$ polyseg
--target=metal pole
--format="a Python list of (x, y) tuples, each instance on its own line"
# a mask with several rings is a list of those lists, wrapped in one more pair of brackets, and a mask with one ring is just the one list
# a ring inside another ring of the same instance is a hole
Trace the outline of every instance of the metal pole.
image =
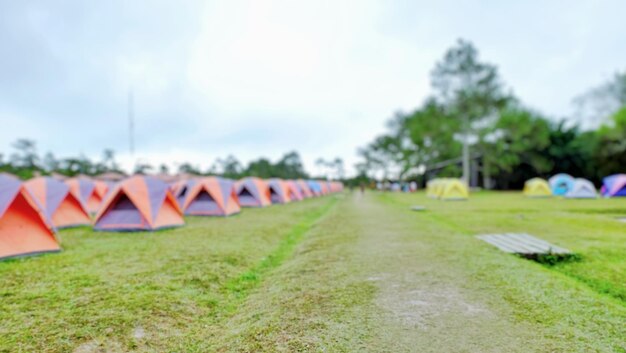
[(134, 157), (134, 109), (133, 105), (134, 103), (133, 98), (133, 94), (132, 87), (129, 92), (128, 101), (128, 107), (129, 129), (129, 145), (131, 157)]
[(463, 149), (463, 157), (462, 164), (463, 174), (462, 178), (469, 187), (470, 185), (470, 158), (469, 135), (469, 119), (467, 115), (468, 114), (464, 114), (463, 121), (464, 128)]

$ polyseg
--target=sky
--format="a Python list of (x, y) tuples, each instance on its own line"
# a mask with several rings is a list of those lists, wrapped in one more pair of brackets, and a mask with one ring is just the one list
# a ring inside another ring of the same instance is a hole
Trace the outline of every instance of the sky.
[[(58, 158), (82, 155), (98, 159), (106, 147), (115, 150), (118, 159), (128, 170), (138, 161), (175, 168), (185, 160), (206, 170), (217, 158), (232, 154), (244, 163), (262, 156), (277, 161), (286, 151), (298, 150), (308, 171), (316, 173), (315, 159), (342, 157), (350, 175), (358, 158), (356, 151), (385, 130), (385, 122), (397, 111), (413, 111), (431, 92), (429, 77), (433, 66), (460, 37), (470, 41), (479, 49), (481, 59), (497, 65), (504, 82), (525, 104), (556, 119), (574, 116), (574, 98), (610, 78), (616, 71), (625, 69), (626, 47), (623, 20), (626, 2), (619, 0), (575, 1), (419, 1), (415, 0), (273, 1), (260, 0), (196, 1), (62, 1), (0, 0), (0, 153), (11, 154), (11, 143), (19, 138), (35, 139), (40, 155), (51, 150)], [(135, 153), (131, 156), (129, 148), (128, 99), (132, 90), (135, 122)]]

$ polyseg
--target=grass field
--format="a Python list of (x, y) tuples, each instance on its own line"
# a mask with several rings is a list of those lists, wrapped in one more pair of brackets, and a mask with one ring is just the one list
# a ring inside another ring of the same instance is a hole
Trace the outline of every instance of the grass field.
[[(187, 218), (187, 227), (151, 233), (96, 233), (86, 228), (61, 231), (63, 253), (0, 262), (0, 352), (253, 352), (257, 351), (398, 352), (626, 352), (626, 224), (614, 219), (626, 213), (626, 199), (600, 200), (525, 199), (518, 193), (481, 193), (474, 194), (467, 202), (442, 202), (428, 199), (422, 194), (345, 194), (263, 209), (246, 209), (242, 214), (228, 218)], [(505, 254), (474, 238), (475, 234), (518, 231), (532, 234), (577, 252), (579, 259), (550, 266)], [(426, 205), (425, 212), (409, 211), (411, 205)]]

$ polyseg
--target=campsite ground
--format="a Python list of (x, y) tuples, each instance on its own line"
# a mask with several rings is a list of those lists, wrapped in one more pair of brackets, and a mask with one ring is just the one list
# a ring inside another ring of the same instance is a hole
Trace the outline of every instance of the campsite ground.
[[(614, 219), (626, 213), (626, 200), (529, 200), (516, 193), (484, 193), (474, 194), (467, 202), (439, 202), (419, 194), (348, 194), (314, 199), (289, 205), (249, 210), (230, 218), (189, 218), (187, 227), (153, 233), (95, 233), (86, 228), (61, 231), (63, 253), (0, 263), (0, 352), (118, 352), (295, 351), (546, 352), (626, 352), (626, 224)], [(579, 253), (578, 260), (550, 266), (508, 255), (476, 239), (473, 235), (500, 232), (527, 232)], [(410, 211), (411, 205), (426, 205), (426, 212)]]

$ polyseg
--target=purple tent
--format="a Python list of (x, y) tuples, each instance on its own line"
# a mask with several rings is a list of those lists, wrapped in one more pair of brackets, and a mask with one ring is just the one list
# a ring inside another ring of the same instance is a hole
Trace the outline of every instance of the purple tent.
[(616, 174), (603, 178), (603, 186), (601, 190), (603, 196), (610, 197), (626, 197), (626, 174)]

